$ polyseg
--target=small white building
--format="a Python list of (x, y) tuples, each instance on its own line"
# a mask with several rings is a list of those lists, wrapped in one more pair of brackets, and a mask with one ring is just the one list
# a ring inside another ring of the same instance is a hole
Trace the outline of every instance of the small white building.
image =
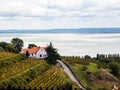
[(46, 58), (47, 56), (46, 47), (34, 47), (30, 49), (22, 49), (22, 53), (26, 54), (27, 50), (29, 54), (29, 57), (40, 58)]

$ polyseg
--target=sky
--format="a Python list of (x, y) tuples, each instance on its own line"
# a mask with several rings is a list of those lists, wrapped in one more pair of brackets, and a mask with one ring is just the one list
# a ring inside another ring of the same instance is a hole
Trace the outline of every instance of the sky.
[(0, 29), (42, 29), (69, 28), (85, 28), (96, 27), (120, 27), (120, 0), (0, 0)]

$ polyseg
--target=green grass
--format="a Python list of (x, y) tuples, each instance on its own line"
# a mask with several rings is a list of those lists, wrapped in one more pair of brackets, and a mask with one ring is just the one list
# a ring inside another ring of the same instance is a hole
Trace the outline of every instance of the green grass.
[(76, 65), (72, 66), (71, 67), (74, 73), (77, 77), (80, 82), (81, 80), (81, 83), (85, 86), (87, 86), (87, 79), (85, 75), (82, 71), (83, 65), (79, 64), (74, 64)]
[(96, 73), (100, 71), (100, 69), (98, 69), (97, 64), (93, 63), (89, 63), (91, 64), (87, 65), (88, 71), (94, 73)]

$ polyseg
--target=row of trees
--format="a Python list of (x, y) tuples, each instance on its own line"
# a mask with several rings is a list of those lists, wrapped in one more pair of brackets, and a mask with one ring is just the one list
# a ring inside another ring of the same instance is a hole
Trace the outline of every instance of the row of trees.
[(114, 58), (120, 58), (120, 55), (118, 54), (97, 54), (96, 59), (100, 59), (107, 58), (111, 59)]
[(0, 42), (0, 52), (6, 51), (9, 52), (17, 53), (21, 52), (21, 50), (24, 44), (23, 40), (18, 38), (13, 38), (10, 43), (4, 42)]

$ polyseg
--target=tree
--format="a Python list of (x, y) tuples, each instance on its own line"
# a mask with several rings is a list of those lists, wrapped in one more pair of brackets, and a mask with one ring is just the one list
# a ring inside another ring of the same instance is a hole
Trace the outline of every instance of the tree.
[(24, 43), (23, 40), (22, 40), (18, 38), (13, 38), (11, 41), (11, 42), (16, 50), (17, 54), (18, 53), (20, 52), (22, 48)]
[(47, 54), (47, 58), (46, 59), (48, 63), (55, 64), (57, 59), (59, 59), (60, 61), (61, 58), (57, 51), (58, 50), (54, 48), (51, 42), (50, 41), (50, 45), (47, 46), (46, 50)]
[(99, 60), (100, 59), (100, 55), (98, 54), (97, 53), (96, 59)]
[(29, 53), (30, 52), (26, 51), (26, 56), (29, 57)]
[(86, 55), (85, 54), (84, 59), (90, 59), (92, 58), (88, 55)]
[(11, 52), (16, 52), (16, 50), (12, 44), (8, 44), (7, 46), (6, 44), (6, 48), (5, 46), (6, 51)]
[(33, 44), (29, 44), (28, 47), (29, 49), (33, 47), (37, 47), (37, 45)]
[(6, 42), (0, 42), (0, 47), (2, 47), (6, 52), (6, 45), (8, 45), (8, 43)]

